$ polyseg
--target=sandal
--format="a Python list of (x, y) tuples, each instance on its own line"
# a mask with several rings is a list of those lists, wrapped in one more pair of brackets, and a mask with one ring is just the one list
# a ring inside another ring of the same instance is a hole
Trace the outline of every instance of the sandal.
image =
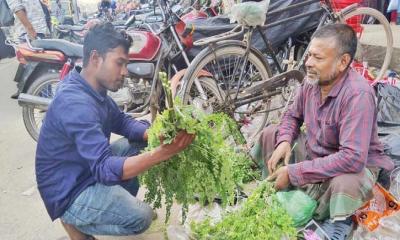
[(333, 222), (329, 219), (325, 220), (321, 225), (321, 227), (326, 233), (329, 237), (330, 240), (346, 240), (350, 235), (353, 229), (353, 222), (351, 218), (350, 217), (345, 220), (341, 221), (337, 221)]

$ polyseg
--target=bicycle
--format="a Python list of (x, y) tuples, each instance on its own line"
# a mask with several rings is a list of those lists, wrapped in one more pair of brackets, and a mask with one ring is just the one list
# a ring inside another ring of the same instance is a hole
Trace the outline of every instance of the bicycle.
[[(251, 145), (266, 124), (270, 113), (276, 120), (289, 104), (295, 90), (302, 80), (303, 76), (301, 71), (309, 48), (303, 49), (304, 53), (297, 59), (288, 62), (292, 64), (288, 69), (294, 69), (287, 72), (283, 71), (285, 63), (278, 60), (266, 36), (262, 35), (267, 50), (281, 74), (271, 79), (271, 68), (261, 52), (251, 46), (251, 41), (254, 31), (261, 31), (262, 26), (248, 26), (239, 24), (230, 31), (214, 36), (198, 40), (193, 44), (207, 46), (192, 61), (183, 78), (183, 82), (179, 94), (185, 104), (193, 104), (204, 110), (211, 111), (223, 111), (233, 117), (237, 122), (249, 145)], [(392, 52), (393, 38), (389, 24), (382, 14), (375, 10), (354, 4), (335, 13), (329, 1), (322, 1), (319, 11), (321, 13), (320, 22), (317, 29), (328, 23), (335, 22), (344, 22), (356, 16), (359, 24), (381, 22), (384, 29), (387, 44), (384, 61), (380, 69), (379, 78), (383, 75), (389, 65)], [(209, 73), (205, 80), (213, 83), (214, 91), (219, 94), (211, 96), (200, 94), (192, 87), (195, 80), (200, 78), (204, 79), (204, 72)], [(308, 12), (272, 24), (279, 24), (301, 18), (312, 13)], [(308, 0), (286, 8), (286, 10), (312, 3), (321, 2), (317, 0)], [(244, 36), (242, 41), (229, 40), (240, 35)], [(361, 16), (367, 15), (368, 19)], [(280, 9), (275, 12), (284, 10)]]

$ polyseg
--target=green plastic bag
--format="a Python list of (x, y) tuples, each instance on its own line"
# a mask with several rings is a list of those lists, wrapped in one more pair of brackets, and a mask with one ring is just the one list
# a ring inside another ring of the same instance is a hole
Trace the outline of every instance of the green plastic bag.
[(305, 225), (312, 217), (317, 206), (317, 202), (310, 197), (302, 191), (298, 190), (283, 192), (277, 192), (277, 198), (278, 200), (286, 210), (293, 220), (295, 227), (300, 227)]

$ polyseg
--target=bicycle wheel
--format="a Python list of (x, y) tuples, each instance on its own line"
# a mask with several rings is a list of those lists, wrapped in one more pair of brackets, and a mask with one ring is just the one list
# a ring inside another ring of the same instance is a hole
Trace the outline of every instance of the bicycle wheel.
[(357, 33), (358, 41), (357, 51), (355, 59), (356, 65), (362, 66), (366, 63), (370, 67), (374, 67), (373, 76), (374, 80), (379, 80), (384, 77), (391, 61), (393, 50), (393, 34), (391, 30), (390, 25), (385, 16), (378, 11), (374, 9), (366, 7), (358, 7), (352, 11), (346, 12), (341, 21), (352, 26)]
[(199, 97), (202, 95), (198, 92), (197, 88), (192, 88), (191, 91), (190, 96), (191, 96), (190, 100), (190, 104), (208, 114), (214, 113), (214, 109), (218, 108), (218, 106), (225, 98), (224, 92), (220, 89), (219, 90), (217, 85), (213, 79), (209, 77), (203, 76), (198, 78), (199, 82), (206, 97)]
[[(249, 52), (247, 62), (243, 63), (246, 50), (246, 46), (241, 41), (226, 41), (215, 46), (204, 49), (194, 58), (183, 78), (183, 85), (179, 94), (182, 98), (184, 104), (192, 104), (204, 110), (206, 107), (208, 112), (225, 112), (236, 120), (239, 125), (241, 131), (248, 143), (252, 142), (254, 137), (264, 126), (268, 117), (269, 99), (264, 99), (241, 106), (237, 108), (234, 106), (235, 100), (244, 88), (252, 86), (255, 83), (267, 79), (271, 77), (271, 72), (269, 67), (262, 57), (260, 53), (253, 49)], [(216, 87), (218, 96), (210, 96), (201, 92), (195, 83), (196, 78), (200, 80), (205, 71), (208, 74), (207, 81), (212, 81)]]
[[(47, 98), (53, 98), (55, 94), (57, 86), (60, 82), (58, 73), (46, 73), (34, 81), (30, 87), (28, 88), (27, 93), (32, 95)], [(38, 140), (40, 130), (41, 126), (47, 112), (33, 107), (27, 106), (22, 106), (22, 115), (25, 127), (28, 132), (32, 138), (36, 141)]]

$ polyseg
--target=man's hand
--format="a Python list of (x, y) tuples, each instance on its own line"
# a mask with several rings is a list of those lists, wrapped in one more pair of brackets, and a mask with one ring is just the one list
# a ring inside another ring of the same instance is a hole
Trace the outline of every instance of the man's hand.
[(30, 27), (26, 29), (27, 31), (28, 36), (33, 40), (36, 39), (37, 35), (36, 31), (35, 30), (31, 25)]
[(274, 151), (270, 159), (265, 162), (267, 163), (265, 163), (268, 168), (269, 174), (271, 174), (275, 171), (278, 164), (283, 158), (284, 160), (284, 164), (287, 165), (288, 165), (290, 159), (291, 153), (291, 147), (289, 143), (290, 142), (283, 141), (285, 142), (281, 142)]
[(178, 133), (171, 144), (162, 144), (160, 147), (162, 152), (163, 151), (168, 157), (169, 158), (182, 151), (194, 141), (195, 135), (193, 134), (188, 134), (186, 131), (182, 131)]
[(286, 166), (282, 166), (284, 167), (281, 167), (275, 172), (267, 178), (267, 181), (272, 181), (276, 180), (275, 183), (275, 187), (277, 190), (281, 190), (285, 189), (289, 186), (290, 182), (288, 171), (288, 167)]
[(15, 14), (20, 21), (24, 27), (28, 35), (31, 39), (36, 39), (37, 35), (37, 34), (34, 28), (28, 18), (26, 13), (24, 9), (18, 10), (20, 11), (15, 12)]
[(167, 160), (183, 150), (189, 145), (190, 145), (195, 138), (195, 134), (189, 134), (185, 131), (181, 131), (176, 136), (171, 144), (162, 144), (158, 147), (152, 151), (133, 156), (126, 159), (123, 166), (123, 171), (122, 180), (127, 180), (133, 177), (137, 176), (155, 165)]

